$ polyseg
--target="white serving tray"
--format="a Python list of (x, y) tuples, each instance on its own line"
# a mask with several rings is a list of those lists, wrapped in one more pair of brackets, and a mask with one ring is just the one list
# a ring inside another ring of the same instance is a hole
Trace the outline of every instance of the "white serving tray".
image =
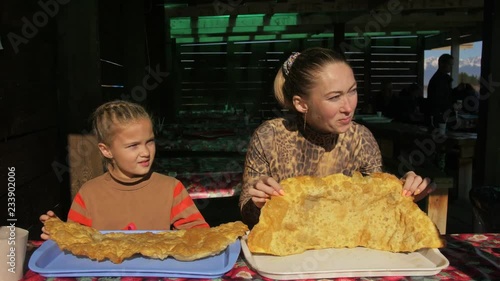
[(248, 264), (261, 275), (268, 278), (281, 280), (333, 278), (346, 277), (370, 277), (393, 276), (426, 276), (435, 275), (448, 266), (449, 262), (443, 254), (437, 249), (424, 249), (411, 253), (395, 253), (370, 249), (361, 247), (355, 248), (312, 250), (299, 254), (282, 257), (258, 254), (252, 254), (249, 250), (246, 241), (246, 236), (241, 240), (242, 250)]

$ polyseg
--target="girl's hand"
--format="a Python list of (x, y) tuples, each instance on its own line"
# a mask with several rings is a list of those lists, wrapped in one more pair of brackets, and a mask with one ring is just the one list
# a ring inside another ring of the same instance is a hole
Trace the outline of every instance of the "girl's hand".
[(423, 198), (436, 189), (436, 183), (431, 182), (430, 178), (423, 178), (417, 175), (412, 171), (408, 171), (402, 178), (404, 184), (402, 194), (405, 196), (415, 196), (415, 201), (418, 201)]
[(284, 191), (277, 181), (271, 177), (266, 176), (262, 176), (255, 184), (254, 186), (249, 189), (249, 194), (252, 195), (252, 200), (258, 208), (262, 208), (267, 201), (269, 200), (270, 196), (284, 195)]
[[(46, 214), (42, 214), (39, 218), (39, 220), (43, 223), (48, 220), (48, 219), (52, 217), (56, 217), (55, 213), (53, 211), (49, 210)], [(42, 234), (40, 235), (43, 240), (47, 240), (50, 239), (50, 234), (46, 231), (45, 227), (42, 227)]]

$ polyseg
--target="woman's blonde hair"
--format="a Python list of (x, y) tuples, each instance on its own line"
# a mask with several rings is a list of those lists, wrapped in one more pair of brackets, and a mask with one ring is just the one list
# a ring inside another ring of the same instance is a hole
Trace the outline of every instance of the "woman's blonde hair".
[(294, 95), (298, 95), (305, 98), (310, 93), (310, 89), (313, 87), (316, 80), (316, 76), (320, 69), (326, 65), (332, 63), (343, 63), (348, 64), (344, 56), (340, 53), (326, 48), (314, 47), (305, 50), (299, 54), (292, 54), (278, 71), (274, 81), (274, 94), (276, 99), (281, 106), (287, 109), (295, 111), (292, 100)]
[(103, 143), (109, 146), (117, 129), (119, 127), (125, 126), (140, 119), (146, 119), (151, 121), (151, 117), (141, 105), (127, 101), (117, 100), (103, 104), (96, 109), (92, 115), (92, 124), (93, 132), (97, 138), (98, 143)]

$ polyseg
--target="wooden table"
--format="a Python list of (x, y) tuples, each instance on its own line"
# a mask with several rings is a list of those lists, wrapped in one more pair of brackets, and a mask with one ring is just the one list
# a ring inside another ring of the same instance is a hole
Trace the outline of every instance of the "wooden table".
[[(411, 281), (424, 280), (428, 281), (447, 280), (461, 281), (482, 280), (500, 280), (500, 272), (499, 268), (500, 260), (500, 233), (484, 234), (454, 234), (443, 236), (446, 240), (446, 248), (439, 249), (449, 261), (450, 265), (436, 275), (422, 277), (402, 276), (380, 277), (372, 278), (368, 277), (358, 278), (321, 279), (323, 280), (362, 281), (388, 281), (392, 280), (405, 281)], [(21, 281), (154, 281), (159, 281), (174, 280), (178, 281), (193, 280), (201, 280), (199, 279), (171, 278), (166, 278), (157, 277), (153, 278), (143, 277), (122, 277), (94, 278), (90, 277), (72, 278), (46, 278), (34, 272), (28, 270), (24, 277)], [(212, 280), (222, 281), (223, 280), (263, 280), (272, 281), (272, 280), (261, 276), (246, 264), (245, 258), (240, 255), (240, 257), (232, 269), (221, 277)]]

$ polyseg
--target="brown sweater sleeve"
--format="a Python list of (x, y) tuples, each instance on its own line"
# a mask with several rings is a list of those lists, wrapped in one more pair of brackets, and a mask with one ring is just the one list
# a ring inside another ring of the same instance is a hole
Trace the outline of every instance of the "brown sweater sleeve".
[(270, 167), (267, 159), (266, 158), (263, 145), (259, 136), (261, 130), (259, 128), (255, 132), (250, 141), (246, 156), (243, 178), (243, 182), (242, 191), (240, 195), (239, 202), (243, 222), (251, 228), (259, 221), (260, 210), (251, 199), (252, 196), (249, 193), (249, 189), (258, 181), (260, 177), (265, 175), (270, 176), (271, 174)]

